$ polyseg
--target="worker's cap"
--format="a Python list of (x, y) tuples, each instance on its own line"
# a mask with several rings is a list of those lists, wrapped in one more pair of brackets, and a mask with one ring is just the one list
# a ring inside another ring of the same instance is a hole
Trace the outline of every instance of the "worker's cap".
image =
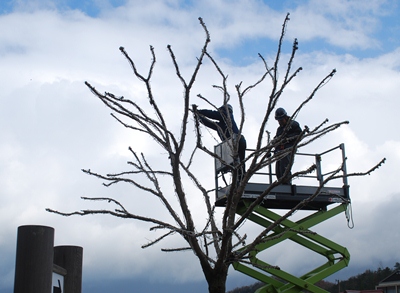
[(287, 111), (286, 113), (285, 109), (282, 108), (278, 108), (275, 113), (275, 118), (276, 120), (280, 120), (286, 117), (287, 117)]
[(233, 112), (233, 108), (230, 104), (226, 104), (226, 105), (227, 106), (223, 105), (218, 109), (222, 109), (220, 110), (225, 109), (226, 109), (226, 106), (230, 112)]

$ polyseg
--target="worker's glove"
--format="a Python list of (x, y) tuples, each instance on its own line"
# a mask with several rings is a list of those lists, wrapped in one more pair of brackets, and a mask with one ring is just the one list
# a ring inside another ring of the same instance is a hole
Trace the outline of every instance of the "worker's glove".
[(196, 115), (197, 113), (197, 105), (193, 104), (190, 106), (192, 106), (191, 109), (188, 109), (192, 112)]

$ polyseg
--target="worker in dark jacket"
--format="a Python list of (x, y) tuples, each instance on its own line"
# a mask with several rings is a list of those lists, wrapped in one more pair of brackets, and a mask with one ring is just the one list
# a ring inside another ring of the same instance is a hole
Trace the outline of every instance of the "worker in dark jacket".
[[(276, 134), (275, 138), (283, 143), (275, 147), (275, 152), (276, 154), (284, 150), (293, 146), (298, 136), (302, 131), (302, 130), (298, 122), (291, 120), (284, 108), (278, 108), (275, 113), (275, 118), (279, 124)], [(291, 159), (291, 155), (289, 154), (276, 162), (276, 176), (278, 180), (282, 178), (289, 164)], [(288, 173), (282, 181), (283, 184), (291, 184), (291, 180), (290, 178), (291, 174), (290, 169)]]
[[(235, 136), (239, 136), (239, 130), (233, 116), (233, 110), (232, 105), (229, 104), (221, 106), (218, 110), (213, 110), (201, 109), (197, 110), (198, 114), (199, 121), (206, 126), (216, 131), (220, 137), (221, 141), (225, 141)], [(242, 135), (240, 135), (238, 149), (238, 154), (240, 162), (243, 162), (245, 157), (246, 143), (245, 137)], [(239, 178), (243, 175), (245, 169), (244, 162)]]

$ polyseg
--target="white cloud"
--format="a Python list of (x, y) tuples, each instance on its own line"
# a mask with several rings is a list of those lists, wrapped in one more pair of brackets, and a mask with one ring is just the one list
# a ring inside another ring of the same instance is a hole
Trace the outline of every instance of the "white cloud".
[(377, 17), (391, 13), (391, 9), (386, 6), (396, 5), (390, 1), (370, 1), (366, 3), (363, 1), (332, 1), (328, 3), (317, 1), (310, 1), (298, 6), (293, 13), (293, 19), (294, 25), (291, 33), (303, 40), (312, 40), (316, 38), (324, 39), (329, 43), (335, 46), (347, 49), (359, 48), (360, 49), (379, 48), (382, 44), (379, 40), (373, 37), (374, 33), (381, 28), (382, 25)]
[[(181, 10), (180, 1), (130, 1), (125, 6), (102, 12), (99, 18), (92, 18), (76, 10), (62, 12), (48, 8), (22, 9), (0, 17), (0, 26), (7, 29), (0, 31), (0, 77), (3, 83), (0, 99), (0, 127), (3, 139), (0, 143), (0, 173), (1, 193), (0, 222), (5, 223), (0, 230), (0, 250), (13, 253), (16, 227), (25, 224), (44, 224), (56, 227), (56, 243), (84, 246), (85, 271), (88, 276), (105, 275), (112, 265), (115, 276), (156, 273), (161, 278), (183, 281), (200, 278), (200, 268), (194, 256), (186, 254), (166, 255), (159, 252), (160, 245), (143, 251), (139, 247), (153, 237), (148, 226), (105, 217), (63, 218), (44, 212), (46, 207), (69, 211), (98, 205), (80, 200), (81, 196), (115, 195), (135, 211), (146, 213), (160, 213), (168, 219), (166, 212), (160, 212), (160, 203), (126, 185), (106, 189), (97, 179), (84, 175), (79, 169), (86, 168), (105, 173), (126, 170), (130, 144), (138, 152), (144, 151), (152, 162), (161, 161), (166, 157), (154, 143), (123, 128), (109, 116), (109, 110), (83, 85), (86, 79), (100, 91), (111, 91), (146, 105), (146, 93), (142, 84), (134, 77), (128, 63), (117, 49), (123, 45), (145, 75), (151, 60), (149, 45), (155, 45), (157, 59), (152, 86), (160, 105), (167, 111), (166, 120), (174, 132), (179, 132), (182, 91), (166, 48), (171, 43), (185, 77), (189, 78), (204, 41), (204, 33), (197, 20), (202, 15), (212, 36), (211, 51), (230, 46), (258, 37), (277, 38), (285, 14), (272, 10), (259, 2), (235, 1), (227, 7), (226, 1), (201, 1)], [(298, 120), (303, 125), (315, 126), (327, 117), (333, 122), (349, 119), (352, 124), (316, 143), (315, 151), (346, 142), (349, 171), (364, 171), (385, 156), (388, 160), (384, 166), (367, 178), (350, 179), (351, 191), (356, 219), (356, 229), (346, 233), (350, 252), (356, 255), (354, 259), (367, 265), (371, 259), (362, 261), (359, 253), (372, 233), (391, 233), (378, 225), (386, 220), (378, 217), (374, 223), (370, 222), (371, 215), (384, 215), (390, 201), (397, 201), (388, 195), (397, 194), (396, 173), (400, 158), (400, 138), (396, 132), (399, 84), (400, 55), (398, 50), (370, 59), (324, 52), (304, 53), (300, 49), (296, 64), (305, 68), (286, 92), (280, 103), (290, 112), (310, 93), (315, 85), (335, 67), (338, 73), (300, 114)], [(370, 8), (363, 2), (364, 12), (346, 2), (337, 2), (322, 6), (312, 1), (294, 10), (288, 29), (288, 40), (294, 35), (301, 40), (321, 40), (346, 48), (356, 46), (363, 48), (377, 43), (370, 35), (377, 23), (365, 20), (366, 16), (380, 13), (377, 1)], [(270, 90), (270, 84), (267, 80), (260, 88), (250, 92), (246, 101), (247, 123), (245, 131), (249, 146), (256, 140), (256, 124), (261, 118), (261, 109)], [(227, 60), (218, 60), (229, 77), (229, 86), (234, 97), (234, 85), (243, 80), (243, 87), (258, 80), (263, 66), (261, 61), (242, 68)], [(202, 93), (218, 104), (221, 100), (219, 93), (210, 86), (221, 80), (206, 60), (193, 94)], [(5, 274), (0, 280), (0, 287), (9, 285), (14, 258), (9, 257)], [(196, 219), (202, 224), (205, 220), (201, 212), (202, 199), (193, 197), (190, 202), (195, 208)], [(204, 180), (213, 175), (211, 160), (199, 173)], [(163, 243), (168, 247), (184, 243), (178, 237)], [(377, 206), (372, 204), (378, 195), (386, 199)], [(277, 124), (273, 121), (266, 126), (274, 134)], [(287, 258), (284, 263), (298, 269), (298, 264)], [(205, 130), (204, 135), (211, 145), (215, 142)], [(378, 249), (371, 254), (373, 258), (380, 258)], [(182, 273), (181, 267), (190, 268), (187, 274)], [(195, 96), (192, 102), (204, 105)], [(384, 248), (391, 253), (392, 246)]]

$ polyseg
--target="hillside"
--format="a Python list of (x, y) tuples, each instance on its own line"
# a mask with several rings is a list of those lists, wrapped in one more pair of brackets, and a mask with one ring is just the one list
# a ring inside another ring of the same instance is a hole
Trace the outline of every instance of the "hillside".
[[(345, 290), (374, 290), (376, 285), (382, 280), (391, 274), (396, 270), (400, 269), (400, 263), (396, 262), (396, 263), (393, 269), (387, 267), (383, 269), (379, 268), (374, 271), (369, 269), (362, 273), (352, 277), (346, 280), (340, 281), (340, 284), (325, 281), (321, 281), (316, 284), (321, 288), (331, 293), (343, 292)], [(251, 285), (237, 288), (227, 292), (228, 293), (253, 293), (259, 288), (263, 286), (263, 283), (258, 282)]]

